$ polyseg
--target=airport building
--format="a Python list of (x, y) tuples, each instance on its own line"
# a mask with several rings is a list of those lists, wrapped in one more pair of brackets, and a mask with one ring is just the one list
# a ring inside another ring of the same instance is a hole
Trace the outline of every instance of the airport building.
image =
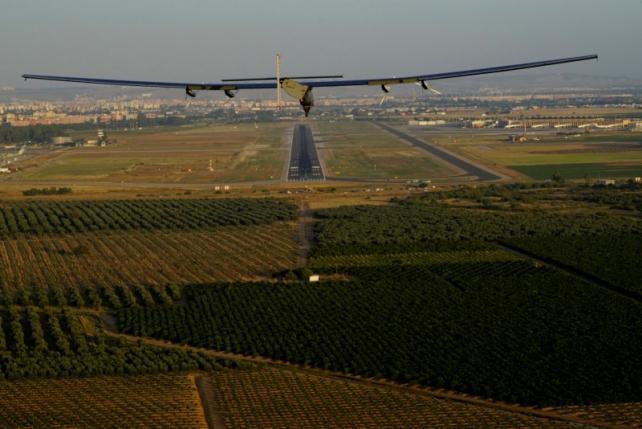
[(408, 121), (408, 126), (423, 127), (438, 126), (447, 124), (446, 123), (446, 121), (442, 120), (412, 120)]
[(54, 145), (61, 146), (65, 146), (72, 145), (74, 140), (70, 137), (66, 136), (59, 136), (57, 137), (53, 137), (52, 142)]

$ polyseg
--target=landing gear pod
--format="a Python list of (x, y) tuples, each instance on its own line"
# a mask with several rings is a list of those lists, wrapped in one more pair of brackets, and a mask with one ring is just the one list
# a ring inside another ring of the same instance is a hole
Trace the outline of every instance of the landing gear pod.
[(190, 87), (186, 87), (185, 90), (187, 96), (194, 98), (196, 97), (196, 92), (193, 91)]
[(237, 92), (238, 91), (228, 89), (223, 91), (228, 98), (234, 98)]
[(314, 106), (314, 101), (312, 91), (312, 87), (302, 84), (294, 80), (290, 79), (283, 79), (281, 85), (288, 95), (299, 100), (300, 103), (303, 108), (306, 117), (307, 117), (312, 106)]
[(421, 80), (420, 83), (421, 87), (425, 90), (427, 90), (437, 95), (441, 95), (443, 94), (439, 91), (431, 87), (429, 83), (428, 84), (425, 80)]
[(300, 100), (300, 103), (303, 108), (305, 115), (305, 117), (308, 117), (311, 107), (314, 106), (314, 100), (313, 96), (312, 89), (310, 86), (306, 91), (304, 95)]

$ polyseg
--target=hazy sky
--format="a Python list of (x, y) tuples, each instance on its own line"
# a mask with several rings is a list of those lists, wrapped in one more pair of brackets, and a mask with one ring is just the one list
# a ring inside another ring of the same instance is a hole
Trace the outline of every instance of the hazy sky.
[[(320, 1), (290, 0), (173, 0), (0, 0), (0, 85), (25, 86), (19, 76), (24, 73), (167, 80), (214, 81), (224, 77), (273, 74), (274, 53), (282, 52), (286, 73), (342, 73), (349, 77), (365, 77), (446, 71), (456, 69), (597, 53), (601, 61), (558, 67), (558, 71), (597, 75), (642, 77), (642, 0), (324, 0)], [(29, 86), (43, 85), (29, 82)]]

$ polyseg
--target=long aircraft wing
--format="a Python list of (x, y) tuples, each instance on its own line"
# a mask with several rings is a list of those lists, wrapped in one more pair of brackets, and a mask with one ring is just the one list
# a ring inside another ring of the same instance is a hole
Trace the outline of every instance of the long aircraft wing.
[[(582, 56), (509, 65), (432, 74), (427, 74), (402, 77), (392, 77), (372, 79), (340, 80), (324, 80), (302, 81), (300, 83), (310, 88), (321, 87), (369, 86), (417, 83), (423, 83), (429, 81), (497, 73), (536, 68), (555, 65), (597, 59), (597, 55)], [(274, 89), (278, 86), (276, 82), (220, 82), (216, 83), (194, 82), (162, 82), (91, 78), (43, 75), (23, 74), (24, 80), (31, 79), (105, 85), (168, 88), (179, 88), (187, 91), (210, 90), (231, 91), (247, 89)]]

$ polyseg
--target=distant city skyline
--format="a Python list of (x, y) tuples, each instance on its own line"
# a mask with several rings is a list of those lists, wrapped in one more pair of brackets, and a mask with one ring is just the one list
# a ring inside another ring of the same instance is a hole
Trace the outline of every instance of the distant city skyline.
[(61, 83), (23, 82), (19, 76), (24, 73), (164, 80), (216, 81), (222, 78), (273, 74), (274, 53), (283, 54), (285, 73), (340, 73), (350, 77), (372, 77), (435, 72), (595, 53), (600, 55), (599, 62), (581, 63), (533, 73), (578, 73), (593, 76), (623, 76), (642, 80), (642, 57), (640, 53), (642, 2), (638, 0), (620, 0), (615, 3), (592, 0), (518, 2), (506, 0), (472, 1), (367, 0), (308, 2), (289, 0), (238, 0), (233, 2), (145, 0), (129, 1), (61, 0), (53, 3), (33, 0), (4, 0), (0, 6), (0, 85), (18, 87), (63, 87)]

